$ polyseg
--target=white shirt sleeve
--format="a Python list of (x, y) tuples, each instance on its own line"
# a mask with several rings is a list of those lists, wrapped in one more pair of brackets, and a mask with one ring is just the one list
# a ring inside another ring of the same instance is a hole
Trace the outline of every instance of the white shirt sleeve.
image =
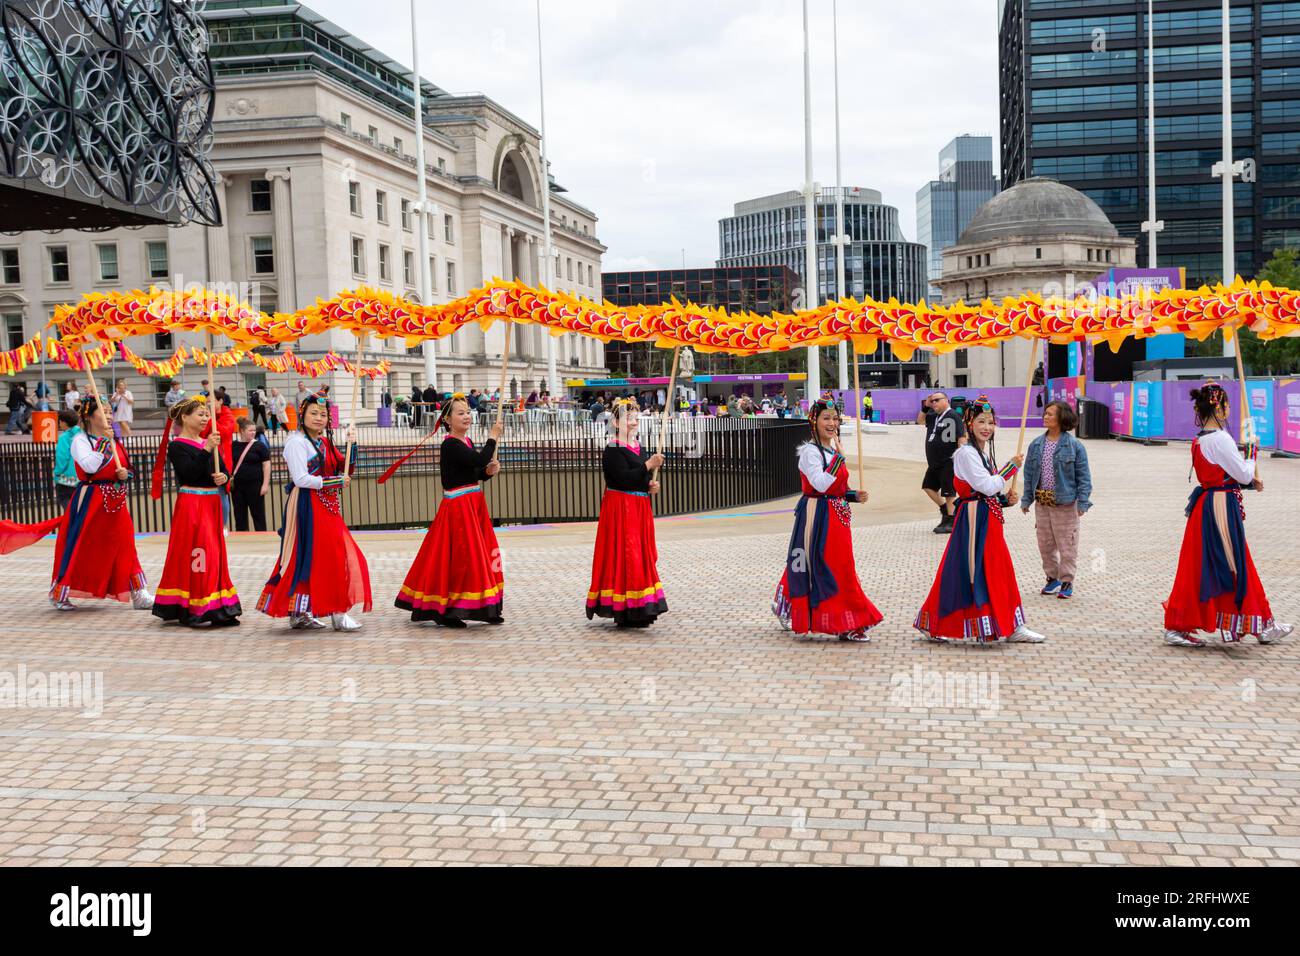
[(100, 470), (107, 460), (106, 456), (93, 450), (89, 438), (84, 433), (80, 433), (72, 439), (71, 452), (75, 462), (87, 475), (92, 475)]
[(817, 491), (823, 493), (836, 481), (836, 477), (826, 472), (821, 453), (813, 443), (809, 442), (800, 446), (798, 450), (798, 466), (800, 471)]
[(311, 489), (321, 489), (323, 485), (323, 477), (309, 473), (309, 463), (316, 453), (307, 439), (295, 434), (284, 446), (283, 454), (291, 479), (296, 487)]
[(1245, 460), (1231, 435), (1226, 430), (1218, 429), (1198, 438), (1202, 453), (1208, 462), (1220, 466), (1233, 479), (1239, 482), (1248, 484), (1254, 481), (1255, 473), (1255, 463)]
[(953, 456), (954, 474), (972, 487), (976, 492), (991, 496), (1002, 493), (1006, 486), (1006, 480), (999, 475), (989, 473), (979, 453), (973, 445), (966, 444), (959, 447)]

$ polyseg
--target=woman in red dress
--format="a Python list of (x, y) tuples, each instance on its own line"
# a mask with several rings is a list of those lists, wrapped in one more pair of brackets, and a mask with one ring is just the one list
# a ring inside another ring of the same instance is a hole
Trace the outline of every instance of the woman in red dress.
[(1003, 501), (1008, 485), (1024, 461), (1020, 454), (999, 470), (995, 461), (994, 440), (997, 416), (984, 395), (965, 408), (964, 419), (969, 439), (953, 456), (954, 486), (959, 498), (953, 521), (953, 530), (928, 597), (916, 617), (913, 626), (933, 641), (1041, 643), (1045, 637), (1027, 628), (1014, 568), (1004, 537)]
[(834, 404), (822, 399), (812, 404), (809, 415), (813, 439), (799, 447), (798, 459), (803, 495), (795, 509), (795, 522), (787, 553), (786, 567), (773, 601), (773, 611), (784, 627), (804, 636), (816, 632), (838, 636), (842, 641), (870, 642), (868, 631), (882, 620), (882, 615), (863, 592), (856, 571), (852, 547), (850, 503), (866, 502), (868, 492), (849, 490), (849, 469), (839, 449), (840, 415)]
[(586, 600), (586, 618), (613, 618), (617, 627), (647, 627), (668, 609), (656, 566), (657, 552), (650, 496), (659, 492), (659, 483), (651, 477), (664, 462), (661, 453), (646, 456), (636, 438), (639, 410), (631, 398), (615, 401), (610, 415), (615, 436), (604, 450), (602, 464), (607, 488), (601, 503), (590, 586)]
[[(195, 396), (178, 401), (169, 411), (169, 423), (162, 440), (159, 459), (165, 454), (173, 469), (177, 491), (163, 572), (152, 614), (164, 621), (195, 627), (206, 625), (213, 627), (238, 626), (242, 608), (229, 572), (222, 514), (222, 488), (229, 479), (213, 458), (222, 441), (220, 433), (210, 428), (211, 410), (205, 396)], [(176, 428), (179, 436), (169, 441), (171, 429)]]
[(258, 610), (277, 618), (289, 617), (292, 629), (320, 629), (326, 627), (326, 616), (336, 631), (356, 631), (362, 626), (347, 613), (358, 604), (367, 612), (373, 607), (367, 561), (350, 533), (342, 516), (341, 492), (350, 482), (351, 474), (344, 474), (344, 454), (335, 447), (329, 434), (329, 401), (311, 394), (299, 405), (299, 430), (287, 438), (283, 452), (290, 478), (280, 534), (282, 539), (281, 554), (257, 604)]
[(62, 611), (76, 610), (71, 597), (131, 601), (134, 609), (147, 610), (154, 604), (136, 553), (134, 524), (127, 506), (126, 482), (133, 477), (127, 450), (113, 437), (110, 414), (105, 403), (93, 393), (83, 400), (79, 413), (82, 430), (72, 441), (71, 450), (79, 482), (63, 516), (37, 525), (16, 525), (6, 522), (0, 528), (0, 554), (29, 544), (52, 531), (58, 531), (49, 600), (53, 607)]
[(1172, 593), (1164, 603), (1166, 643), (1177, 646), (1204, 647), (1207, 642), (1191, 632), (1218, 632), (1223, 642), (1237, 642), (1250, 633), (1262, 644), (1272, 644), (1291, 633), (1293, 625), (1276, 622), (1251, 557), (1245, 536), (1242, 488), (1263, 489), (1263, 482), (1256, 474), (1257, 443), (1250, 446), (1249, 457), (1243, 457), (1226, 428), (1229, 414), (1228, 395), (1219, 384), (1209, 383), (1191, 393), (1201, 431), (1191, 444), (1192, 463), (1198, 483), (1191, 495), (1185, 512), (1188, 518)]
[(444, 496), (394, 604), (411, 614), (412, 621), (433, 623), (450, 628), (465, 628), (468, 621), (503, 624), (503, 576), (500, 552), (480, 484), (498, 474), (501, 464), (494, 456), (502, 428), (496, 423), (481, 451), (475, 448), (468, 435), (474, 416), (464, 395), (456, 394), (443, 404), (433, 430), (448, 429), (440, 449), (440, 475)]

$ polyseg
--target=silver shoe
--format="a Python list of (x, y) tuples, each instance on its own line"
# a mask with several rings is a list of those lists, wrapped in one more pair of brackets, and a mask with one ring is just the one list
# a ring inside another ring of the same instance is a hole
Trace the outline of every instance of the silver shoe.
[(316, 630), (323, 629), (327, 626), (325, 622), (309, 614), (302, 614), (290, 616), (290, 628), (297, 630)]
[(871, 638), (866, 628), (859, 628), (851, 631), (840, 633), (838, 636), (841, 641), (846, 641), (860, 643), (867, 643), (871, 642)]
[(155, 603), (154, 595), (146, 588), (142, 588), (132, 592), (132, 608), (139, 610), (148, 610), (152, 609)]
[(60, 600), (52, 597), (49, 599), (51, 605), (55, 610), (62, 611), (73, 611), (77, 609), (69, 600)]
[(331, 620), (334, 630), (348, 632), (360, 630), (362, 625), (346, 613), (336, 613), (331, 615)]
[(1292, 633), (1294, 625), (1275, 622), (1258, 635), (1258, 642), (1261, 644), (1272, 644), (1280, 641)]
[(1166, 630), (1164, 635), (1165, 643), (1172, 646), (1205, 647), (1207, 642), (1192, 636), (1191, 633), (1172, 630)]
[(1041, 643), (1047, 640), (1045, 636), (1037, 632), (1030, 630), (1027, 626), (1022, 624), (1010, 635), (1006, 639), (1008, 643)]

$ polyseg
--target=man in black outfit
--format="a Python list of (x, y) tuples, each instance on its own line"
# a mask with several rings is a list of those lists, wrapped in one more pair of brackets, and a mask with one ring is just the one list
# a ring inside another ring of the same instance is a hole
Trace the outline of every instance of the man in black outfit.
[(966, 433), (961, 416), (950, 406), (947, 395), (937, 390), (928, 399), (928, 410), (925, 416), (927, 469), (921, 487), (940, 510), (941, 521), (932, 531), (939, 534), (951, 534), (954, 519), (953, 456), (960, 445), (965, 443)]
[(431, 425), (437, 422), (437, 407), (441, 397), (437, 390), (430, 384), (423, 391), (422, 398), (424, 404), (422, 419)]

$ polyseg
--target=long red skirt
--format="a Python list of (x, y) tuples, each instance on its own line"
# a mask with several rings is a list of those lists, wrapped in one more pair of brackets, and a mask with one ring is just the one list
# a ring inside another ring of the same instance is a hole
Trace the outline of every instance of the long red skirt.
[(590, 585), (586, 601), (586, 618), (611, 618), (618, 624), (649, 624), (668, 610), (657, 568), (657, 555), (652, 508), (648, 497), (629, 494), (610, 489), (605, 492), (600, 511)]
[(178, 492), (173, 515), (164, 567), (155, 596), (153, 615), (165, 621), (174, 621), (190, 626), (207, 623), (217, 627), (235, 624), (243, 610), (230, 575), (223, 531), (221, 494)]
[(258, 601), (257, 609), (272, 617), (282, 618), (294, 614), (322, 617), (337, 613), (345, 613), (359, 604), (367, 612), (373, 608), (367, 561), (343, 520), (337, 492), (322, 492), (294, 487), (286, 500), (284, 522), (281, 530), (282, 546), (276, 565)]
[(1215, 521), (1214, 508), (1237, 508), (1238, 504), (1229, 494), (1203, 494), (1196, 502), (1186, 525), (1174, 584), (1169, 598), (1163, 603), (1166, 629), (1183, 632), (1220, 631), (1224, 641), (1237, 641), (1246, 635), (1258, 635), (1274, 623), (1273, 614), (1243, 535), (1244, 560), (1247, 582), (1242, 605), (1237, 605), (1234, 593), (1223, 593), (1203, 601), (1200, 596), (1205, 521)]
[(395, 606), (410, 612), (412, 621), (435, 621), (453, 620), (497, 623), (503, 621), (503, 577), (500, 552), (483, 494), (476, 488), (456, 494), (455, 488), (441, 503), (395, 601)]
[[(952, 552), (955, 546), (970, 545), (973, 535), (950, 539), (928, 596), (916, 617), (914, 627), (931, 636), (985, 642), (1003, 640), (1026, 622), (1013, 563), (1005, 541), (1003, 523), (990, 514), (983, 519), (986, 525), (983, 569), (988, 599), (986, 603), (960, 608), (940, 617), (940, 595), (944, 566), (950, 560), (955, 560)], [(989, 508), (984, 502), (961, 502), (960, 508)]]
[[(144, 588), (147, 584), (136, 553), (133, 522), (123, 493), (103, 490), (106, 486), (83, 484), (78, 487), (69, 505), (66, 522), (58, 527), (50, 595), (57, 600), (76, 598), (108, 598), (120, 601), (130, 601), (133, 590)], [(68, 560), (64, 568), (65, 553)]]
[[(836, 594), (812, 608), (808, 596), (789, 597), (788, 583), (789, 567), (782, 575), (774, 601), (774, 610), (782, 620), (788, 620), (791, 630), (798, 634), (814, 633), (837, 635), (877, 626), (883, 619), (883, 615), (863, 592), (856, 570), (850, 525), (844, 524), (834, 513), (827, 516), (827, 535), (822, 560), (833, 574), (837, 588)], [(811, 523), (817, 502), (809, 498), (807, 522)]]

